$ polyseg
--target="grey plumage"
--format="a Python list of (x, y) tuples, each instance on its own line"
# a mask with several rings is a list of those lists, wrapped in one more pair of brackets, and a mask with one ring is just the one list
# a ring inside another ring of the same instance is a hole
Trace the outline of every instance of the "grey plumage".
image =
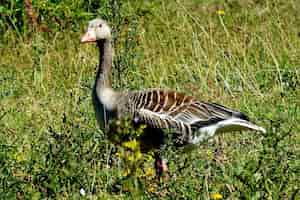
[(81, 42), (94, 42), (98, 45), (100, 53), (100, 62), (96, 78), (93, 96), (95, 109), (100, 123), (105, 125), (105, 121), (114, 118), (121, 118), (128, 116), (136, 123), (146, 124), (149, 128), (164, 129), (171, 130), (176, 136), (176, 142), (182, 144), (196, 144), (212, 136), (218, 132), (248, 129), (258, 131), (265, 132), (265, 129), (250, 122), (248, 117), (242, 113), (214, 103), (203, 102), (191, 96), (189, 96), (173, 91), (157, 89), (150, 89), (139, 91), (123, 91), (119, 92), (112, 89), (109, 78), (112, 65), (112, 50), (110, 38), (110, 29), (106, 22), (100, 19), (90, 21), (87, 33), (82, 38)]

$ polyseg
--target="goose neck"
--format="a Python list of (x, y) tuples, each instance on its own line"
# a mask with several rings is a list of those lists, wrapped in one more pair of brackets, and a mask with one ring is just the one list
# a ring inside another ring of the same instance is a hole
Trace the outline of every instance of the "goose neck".
[(111, 88), (111, 83), (110, 79), (112, 63), (112, 50), (111, 41), (108, 39), (102, 39), (104, 40), (99, 40), (97, 43), (97, 45), (99, 49), (99, 65), (97, 73), (96, 82), (97, 89), (98, 88), (103, 88), (101, 89), (107, 88)]
[(111, 110), (115, 110), (117, 105), (118, 96), (116, 92), (112, 89), (110, 78), (111, 74), (112, 60), (112, 50), (111, 41), (107, 39), (105, 40), (101, 40), (97, 42), (98, 48), (99, 48), (100, 58), (99, 65), (96, 78), (96, 82), (95, 87), (97, 96), (100, 101), (105, 108), (106, 109)]

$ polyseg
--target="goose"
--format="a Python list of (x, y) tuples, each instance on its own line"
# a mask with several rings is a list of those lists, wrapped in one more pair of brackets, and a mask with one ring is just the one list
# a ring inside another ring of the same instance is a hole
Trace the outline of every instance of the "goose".
[[(112, 67), (113, 55), (113, 50), (111, 42), (112, 38), (110, 27), (106, 21), (99, 18), (90, 21), (86, 32), (81, 38), (81, 43), (95, 43), (99, 50), (99, 65), (96, 74), (96, 78), (92, 94), (93, 103), (97, 120), (100, 126), (105, 128), (109, 120), (116, 119), (121, 119), (128, 116), (134, 124), (145, 124), (150, 134), (146, 139), (149, 140), (155, 140), (157, 130), (161, 132), (166, 130), (174, 134), (174, 143), (182, 145), (196, 145), (212, 137), (217, 133), (246, 130), (251, 130), (261, 132), (267, 132), (264, 128), (252, 123), (246, 115), (241, 112), (237, 111), (215, 103), (211, 103), (199, 100), (197, 98), (175, 91), (159, 89), (147, 89), (136, 91), (117, 91), (112, 88), (110, 76)], [(155, 164), (156, 172), (160, 174), (167, 170), (167, 161), (155, 155)]]

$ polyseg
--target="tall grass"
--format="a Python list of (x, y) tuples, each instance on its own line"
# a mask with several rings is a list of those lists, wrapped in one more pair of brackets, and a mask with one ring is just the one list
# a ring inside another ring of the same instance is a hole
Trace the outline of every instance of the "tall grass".
[[(263, 135), (247, 132), (221, 134), (188, 153), (168, 149), (165, 155), (169, 161), (170, 175), (166, 180), (157, 180), (151, 176), (143, 176), (131, 182), (120, 183), (124, 176), (121, 165), (115, 155), (111, 156), (114, 146), (97, 126), (92, 108), (90, 95), (93, 82), (98, 53), (94, 46), (79, 44), (79, 39), (86, 25), (82, 20), (80, 28), (66, 30), (47, 35), (36, 33), (22, 38), (10, 28), (5, 32), (1, 41), (0, 80), (0, 199), (38, 199), (47, 197), (62, 199), (74, 199), (83, 198), (94, 199), (129, 198), (156, 199), (163, 198), (206, 199), (213, 198), (212, 194), (220, 194), (226, 199), (296, 199), (300, 197), (299, 173), (300, 169), (300, 105), (300, 71), (299, 4), (295, 1), (267, 1), (263, 2), (249, 1), (185, 1), (181, 2), (154, 1), (150, 2), (124, 2), (122, 9), (124, 20), (119, 27), (118, 40), (115, 45), (114, 87), (121, 89), (137, 89), (156, 87), (175, 89), (203, 100), (215, 102), (229, 106), (247, 113), (251, 119), (267, 129), (267, 133)], [(84, 189), (87, 195), (80, 194), (80, 189)], [(150, 161), (144, 165), (152, 166)]]

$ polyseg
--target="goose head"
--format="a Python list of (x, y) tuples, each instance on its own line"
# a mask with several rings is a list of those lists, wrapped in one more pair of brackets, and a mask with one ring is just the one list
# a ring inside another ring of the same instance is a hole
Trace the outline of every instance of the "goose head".
[(94, 19), (90, 21), (86, 32), (82, 37), (81, 40), (82, 43), (95, 43), (100, 40), (110, 39), (111, 37), (111, 30), (107, 23), (103, 20), (98, 18), (99, 19)]

